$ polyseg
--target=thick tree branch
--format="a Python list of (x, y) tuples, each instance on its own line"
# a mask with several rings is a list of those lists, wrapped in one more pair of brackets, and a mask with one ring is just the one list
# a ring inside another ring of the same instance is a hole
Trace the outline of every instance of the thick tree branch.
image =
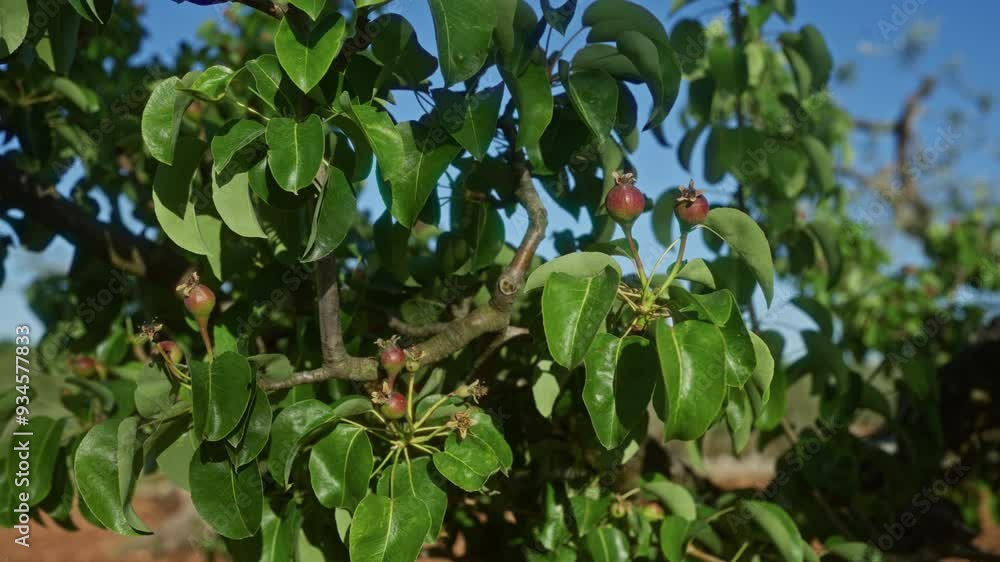
[(442, 332), (448, 328), (448, 322), (435, 322), (423, 324), (412, 324), (405, 322), (396, 316), (390, 316), (388, 326), (401, 335), (411, 337), (428, 337)]
[(0, 210), (20, 209), (29, 220), (42, 225), (84, 251), (88, 255), (104, 261), (115, 268), (135, 276), (145, 278), (172, 291), (189, 266), (185, 259), (168, 246), (159, 244), (132, 233), (121, 225), (113, 222), (103, 223), (87, 213), (75, 203), (64, 198), (55, 190), (54, 186), (40, 182), (30, 175), (18, 169), (12, 159), (0, 156), (0, 182), (4, 186), (0, 193)]
[(345, 348), (340, 320), (339, 278), (336, 258), (331, 254), (317, 263), (316, 277), (318, 301), (318, 309), (323, 360), (323, 366), (314, 370), (297, 373), (286, 379), (278, 381), (260, 381), (260, 387), (266, 390), (274, 390), (336, 378), (357, 381), (370, 381), (378, 378), (378, 362), (372, 357), (356, 357), (349, 354)]

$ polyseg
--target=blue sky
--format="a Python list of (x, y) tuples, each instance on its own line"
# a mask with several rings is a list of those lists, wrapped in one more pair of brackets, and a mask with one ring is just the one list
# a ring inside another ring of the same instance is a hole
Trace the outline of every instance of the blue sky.
[[(773, 17), (764, 35), (771, 40), (781, 31), (812, 23), (821, 30), (838, 65), (855, 61), (855, 79), (850, 85), (832, 84), (833, 96), (855, 116), (886, 120), (896, 118), (906, 95), (915, 88), (923, 74), (957, 62), (962, 78), (978, 91), (1000, 94), (1000, 75), (996, 59), (1000, 50), (995, 24), (1000, 18), (1000, 3), (988, 2), (928, 0), (798, 0), (798, 16), (790, 26)], [(11, 334), (13, 325), (29, 322), (38, 326), (22, 295), (38, 272), (66, 271), (71, 255), (70, 245), (59, 239), (40, 255), (13, 249), (6, 263), (7, 278), (0, 290), (0, 302)], [(139, 57), (173, 57), (181, 40), (194, 41), (199, 22), (209, 19), (221, 20), (222, 8), (180, 4), (165, 0), (149, 0), (144, 20), (150, 35)], [(690, 175), (678, 165), (675, 148), (662, 148), (648, 135), (644, 135), (638, 153), (632, 156), (639, 173), (639, 186), (652, 197), (666, 189), (700, 177), (701, 161), (696, 155)], [(972, 178), (992, 179), (998, 151), (994, 137), (999, 124), (995, 112), (975, 125), (988, 141), (982, 150), (963, 158), (960, 172)], [(668, 19), (665, 0), (645, 0), (639, 2), (664, 19), (669, 30), (679, 18), (694, 17), (705, 23), (721, 15), (726, 3), (719, 0), (699, 0)], [(903, 66), (893, 53), (904, 35), (914, 27), (931, 30), (935, 38), (928, 53), (911, 67)], [(434, 52), (434, 34), (426, 3), (420, 0), (397, 0), (389, 6), (412, 21), (422, 45)], [(949, 107), (970, 107), (955, 88), (940, 88), (928, 105), (929, 111), (922, 123), (922, 134), (931, 137)], [(648, 240), (641, 252), (646, 262), (653, 262), (663, 249), (654, 244), (648, 214), (636, 226), (636, 238)], [(890, 226), (878, 230), (903, 261), (919, 261), (912, 244), (893, 236)], [(576, 223), (559, 209), (553, 210), (550, 232), (568, 227), (583, 233), (590, 225)], [(776, 308), (770, 316), (784, 324), (801, 322), (799, 315), (776, 299)], [(416, 118), (420, 112), (412, 97), (400, 93), (398, 117)], [(725, 202), (735, 185), (729, 180), (707, 188), (710, 199)], [(380, 213), (384, 207), (375, 189), (368, 188), (360, 203)], [(682, 132), (675, 112), (667, 122), (667, 138), (676, 144)], [(517, 214), (507, 226), (512, 242), (519, 238), (525, 219)], [(647, 108), (648, 97), (642, 88), (634, 90), (640, 103), (640, 117)], [(483, 85), (494, 85), (500, 78), (494, 71), (484, 79)], [(703, 255), (701, 244), (692, 244), (688, 256)], [(585, 0), (568, 32), (579, 28), (579, 14), (589, 1)], [(542, 247), (543, 255), (554, 255), (550, 239)], [(868, 146), (858, 149), (862, 157), (873, 155)], [(553, 35), (552, 48), (563, 43), (561, 36)], [(889, 152), (883, 152), (874, 162), (885, 162)], [(888, 147), (875, 146), (876, 153)], [(573, 46), (582, 46), (582, 37)], [(683, 96), (675, 107), (683, 106)]]

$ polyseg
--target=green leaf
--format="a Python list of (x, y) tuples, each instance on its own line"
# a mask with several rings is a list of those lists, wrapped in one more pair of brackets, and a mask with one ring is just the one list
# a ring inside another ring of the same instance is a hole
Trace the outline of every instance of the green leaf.
[(390, 498), (379, 495), (369, 495), (362, 500), (354, 514), (349, 537), (350, 559), (355, 562), (412, 562), (419, 555), (423, 541), (431, 524), (431, 518), (423, 502), (415, 496), (403, 496)]
[(753, 273), (764, 294), (766, 302), (770, 305), (773, 298), (774, 270), (769, 244), (762, 230), (750, 216), (736, 209), (728, 208), (715, 208), (710, 211), (702, 225), (728, 243), (733, 252), (744, 261)]
[(704, 151), (704, 167), (703, 174), (705, 179), (708, 183), (713, 184), (720, 182), (724, 176), (728, 167), (726, 152), (724, 145), (724, 137), (726, 137), (727, 129), (718, 127), (712, 127), (706, 140)]
[(682, 19), (675, 24), (670, 34), (670, 43), (684, 74), (692, 74), (705, 64), (707, 40), (704, 29), (700, 22), (694, 19)]
[(333, 252), (345, 239), (352, 225), (357, 212), (357, 202), (350, 184), (341, 169), (330, 167), (327, 183), (322, 192), (314, 213), (312, 229), (309, 240), (306, 245), (306, 252), (300, 261), (307, 262), (317, 261)]
[[(127, 494), (122, 495), (121, 481), (131, 482), (136, 476), (132, 470), (141, 466), (133, 462), (135, 418), (127, 418), (126, 420), (110, 419), (91, 428), (81, 441), (76, 451), (73, 464), (75, 481), (81, 497), (95, 517), (107, 528), (121, 535), (132, 536), (145, 533), (144, 525), (139, 529), (135, 529), (135, 523), (140, 523), (132, 512)], [(123, 425), (127, 436), (129, 428), (133, 429), (131, 446), (126, 443), (124, 449), (119, 429)], [(127, 492), (131, 486), (125, 486)]]
[(314, 22), (295, 17), (294, 13), (287, 14), (280, 22), (274, 37), (274, 47), (279, 62), (294, 84), (302, 91), (307, 93), (323, 79), (342, 46), (346, 35), (346, 20), (336, 11), (331, 11)]
[(394, 469), (396, 473), (393, 479), (392, 470), (383, 471), (377, 487), (378, 495), (395, 498), (412, 496), (422, 501), (430, 516), (430, 526), (423, 542), (429, 544), (435, 542), (440, 531), (448, 503), (447, 493), (444, 487), (442, 477), (433, 466), (430, 457), (418, 457), (407, 463), (401, 463)]
[(372, 38), (372, 52), (382, 65), (376, 83), (383, 84), (390, 75), (399, 83), (394, 84), (402, 87), (415, 88), (419, 87), (434, 73), (438, 66), (436, 58), (428, 52), (419, 44), (415, 31), (410, 23), (400, 14), (383, 14), (371, 22), (370, 28), (379, 30)]
[(252, 371), (246, 358), (234, 352), (230, 351), (221, 354), (209, 365), (194, 361), (190, 363), (191, 369), (194, 427), (197, 434), (209, 441), (217, 441), (226, 437), (239, 423), (250, 401), (253, 381)]
[(599, 499), (589, 497), (585, 495), (578, 495), (570, 498), (570, 503), (576, 525), (577, 535), (582, 537), (595, 529), (608, 514), (611, 502), (611, 496), (606, 496)]
[(685, 558), (690, 521), (676, 515), (669, 515), (661, 522), (660, 537), (660, 544), (664, 557), (670, 562), (683, 562)]
[(681, 165), (686, 171), (690, 171), (691, 167), (690, 163), (694, 148), (698, 139), (707, 126), (707, 123), (700, 123), (692, 129), (688, 129), (683, 136), (678, 146), (678, 159)]
[[(47, 13), (49, 15), (47, 33), (38, 42), (35, 47), (35, 51), (38, 57), (49, 69), (58, 74), (67, 75), (74, 61), (78, 51), (79, 31), (81, 19), (78, 13), (62, 4), (62, 7)], [(40, 19), (39, 23), (44, 24), (45, 19)]]
[(212, 197), (216, 209), (226, 226), (239, 236), (246, 237), (265, 238), (267, 237), (260, 224), (251, 196), (248, 172), (231, 175), (225, 184), (219, 184), (220, 176), (213, 173), (213, 188)]
[(655, 385), (655, 372), (648, 367), (654, 359), (649, 341), (639, 336), (620, 338), (603, 332), (596, 337), (585, 357), (586, 379), (583, 391), (583, 399), (599, 441), (607, 449), (612, 449), (620, 445), (642, 422)]
[(537, 371), (537, 376), (532, 386), (532, 393), (533, 399), (539, 414), (546, 418), (550, 418), (552, 414), (553, 409), (561, 391), (561, 384), (559, 378), (552, 371), (553, 362), (549, 360), (543, 360), (536, 363)]
[(797, 33), (784, 33), (779, 36), (779, 40), (785, 46), (786, 54), (789, 48), (796, 53), (809, 68), (809, 92), (814, 92), (824, 89), (828, 82), (834, 65), (833, 60), (822, 35), (814, 25), (806, 25)]
[(374, 460), (371, 443), (365, 429), (345, 424), (338, 424), (333, 431), (315, 444), (310, 454), (309, 467), (312, 488), (321, 504), (328, 508), (342, 507), (353, 510), (357, 505), (369, 492), (368, 484), (374, 465)]
[(548, 348), (555, 361), (571, 370), (582, 362), (595, 337), (604, 324), (605, 319), (616, 297), (620, 275), (615, 269), (607, 267), (600, 273), (590, 278), (580, 278), (560, 272), (553, 273), (545, 283), (542, 298), (542, 308), (543, 322)]
[(100, 108), (100, 101), (97, 95), (93, 90), (84, 87), (64, 77), (57, 77), (52, 82), (52, 86), (54, 90), (60, 93), (86, 113), (96, 113)]
[(755, 366), (755, 356), (752, 342), (733, 294), (730, 290), (725, 289), (705, 294), (693, 294), (678, 286), (671, 286), (670, 291), (671, 298), (674, 299), (682, 312), (692, 312), (700, 319), (718, 326), (724, 339), (726, 368), (725, 373), (727, 385), (735, 387), (742, 387), (750, 377)]
[(175, 148), (184, 113), (192, 100), (192, 96), (179, 89), (194, 80), (196, 73), (190, 73), (183, 78), (171, 77), (156, 84), (144, 108), (141, 121), (141, 131), (144, 144), (151, 155), (164, 164), (173, 164)]
[[(409, 228), (415, 224), (419, 215), (431, 194), (436, 188), (439, 179), (460, 151), (460, 147), (449, 140), (442, 140), (432, 131), (417, 122), (411, 121), (398, 124), (395, 129), (400, 141), (399, 152), (389, 155), (388, 162), (379, 157), (379, 164), (386, 173), (384, 178), (389, 184), (389, 191), (382, 190), (383, 198), (392, 214), (400, 223)], [(376, 148), (377, 156), (380, 151)]]
[(689, 261), (686, 261), (677, 275), (677, 279), (683, 279), (696, 282), (704, 286), (709, 289), (716, 289), (714, 277), (706, 262), (700, 258), (696, 258)]
[(618, 99), (618, 84), (609, 74), (601, 70), (584, 70), (571, 73), (568, 80), (567, 92), (575, 110), (587, 125), (598, 142), (602, 144), (607, 141), (611, 130), (615, 123), (617, 115)]
[(211, 151), (213, 159), (213, 170), (217, 173), (222, 172), (230, 163), (235, 155), (245, 148), (249, 146), (256, 140), (265, 133), (265, 127), (256, 121), (245, 119), (229, 121), (221, 132), (213, 137), (211, 143)]
[(263, 450), (270, 435), (272, 420), (272, 409), (265, 391), (256, 387), (252, 404), (247, 415), (245, 432), (241, 440), (236, 447), (232, 457), (234, 466), (238, 468), (255, 460)]
[(544, 18), (549, 25), (551, 27), (560, 33), (565, 34), (567, 27), (572, 19), (577, 6), (577, 0), (563, 0), (562, 5), (557, 8), (552, 5), (552, 0), (542, 0), (541, 5)]
[(322, 12), (326, 4), (326, 0), (288, 0), (290, 4), (295, 6), (307, 14), (312, 20), (316, 20)]
[(253, 77), (254, 83), (249, 88), (254, 94), (272, 109), (278, 110), (280, 106), (289, 106), (293, 104), (289, 98), (288, 87), (278, 59), (275, 55), (267, 54), (246, 62), (245, 67)]
[(325, 145), (322, 121), (316, 114), (312, 114), (304, 121), (300, 122), (287, 118), (273, 118), (268, 122), (265, 135), (268, 146), (268, 165), (275, 179), (282, 188), (291, 192), (295, 192), (311, 183), (318, 173), (323, 162)]
[(496, 426), (492, 417), (480, 408), (470, 408), (469, 413), (474, 425), (469, 430), (465, 440), (477, 441), (490, 451), (496, 459), (501, 469), (505, 473), (511, 468), (513, 461), (513, 453), (500, 430)]
[(517, 108), (519, 119), (518, 125), (517, 148), (526, 148), (532, 164), (539, 170), (544, 170), (544, 162), (541, 155), (540, 141), (553, 116), (553, 98), (547, 70), (544, 66), (533, 60), (519, 70), (512, 66), (511, 62), (505, 60), (499, 67), (501, 75), (509, 90)]
[(823, 260), (821, 264), (828, 278), (827, 287), (833, 287), (840, 280), (843, 259), (839, 244), (839, 229), (832, 219), (821, 217), (809, 223), (806, 227), (806, 231), (815, 241), (821, 251)]
[(30, 15), (27, 0), (5, 0), (3, 8), (0, 12), (0, 58), (5, 58), (18, 49), (26, 37), (29, 25)]
[(656, 323), (655, 333), (666, 402), (661, 409), (664, 415), (665, 439), (691, 440), (700, 437), (714, 422), (720, 411), (727, 392), (725, 353), (725, 341), (717, 326), (704, 322), (692, 320), (679, 323), (672, 327), (661, 321)]
[(492, 34), (497, 16), (495, 3), (476, 0), (428, 0), (437, 38), (438, 51), (442, 74), (447, 86), (465, 80), (478, 72), (488, 57)]
[(834, 542), (831, 538), (826, 545), (826, 550), (832, 555), (847, 562), (883, 562), (882, 552), (872, 545), (861, 542)]
[(595, 529), (586, 535), (583, 540), (585, 550), (593, 562), (626, 562), (630, 560), (628, 540), (623, 532), (617, 528), (605, 526)]
[(575, 252), (552, 260), (542, 264), (531, 272), (526, 281), (523, 290), (524, 294), (543, 287), (550, 276), (555, 272), (559, 272), (582, 278), (591, 277), (603, 272), (607, 266), (622, 274), (619, 264), (606, 253), (598, 252)]
[(574, 70), (603, 70), (618, 80), (641, 84), (642, 80), (638, 70), (628, 57), (622, 54), (613, 46), (602, 44), (591, 44), (579, 49), (574, 55), (571, 65)]
[(288, 479), (296, 457), (310, 431), (329, 421), (333, 415), (332, 409), (324, 403), (314, 399), (307, 399), (293, 404), (280, 412), (275, 418), (271, 429), (272, 441), (268, 459), (268, 463), (272, 476), (281, 488), (287, 487)]
[(801, 145), (809, 161), (813, 176), (816, 180), (820, 188), (822, 193), (829, 193), (835, 186), (833, 157), (827, 147), (820, 141), (814, 137), (808, 135), (801, 138)]
[(744, 500), (740, 512), (746, 514), (767, 534), (786, 562), (803, 562), (803, 541), (793, 519), (780, 507), (770, 502)]
[(761, 397), (761, 405), (765, 407), (770, 398), (770, 389), (775, 370), (775, 362), (770, 350), (765, 341), (754, 332), (750, 332), (750, 337), (752, 342), (755, 355), (755, 367), (751, 378), (752, 384), (758, 391)]
[(189, 472), (191, 498), (199, 515), (217, 532), (227, 538), (238, 539), (250, 537), (256, 533), (261, 523), (263, 507), (263, 494), (262, 481), (257, 463), (250, 463), (236, 470), (230, 463), (223, 446), (205, 442), (192, 457)]
[(59, 454), (63, 430), (69, 419), (63, 418), (56, 420), (46, 416), (32, 416), (30, 430), (31, 435), (26, 438), (18, 437), (19, 442), (28, 442), (28, 450), (30, 454), (30, 476), (25, 490), (30, 498), (29, 505), (36, 506), (47, 497), (52, 487), (56, 461), (64, 460)]
[(501, 469), (500, 461), (487, 442), (482, 439), (475, 439), (468, 436), (462, 440), (456, 433), (452, 433), (447, 437), (443, 451), (434, 453), (433, 458), (434, 465), (443, 476), (457, 486), (467, 491), (472, 492), (480, 490), (485, 484), (489, 477)]
[(192, 198), (192, 182), (206, 148), (205, 143), (199, 139), (187, 137), (181, 143), (172, 164), (160, 164), (157, 169), (153, 185), (154, 212), (161, 229), (178, 246), (193, 253), (204, 255), (208, 253), (198, 229), (194, 202)]
[(726, 417), (732, 440), (733, 450), (735, 454), (741, 453), (748, 443), (753, 425), (754, 419), (752, 406), (747, 392), (740, 388), (729, 388), (729, 396), (725, 406)]
[(134, 398), (135, 407), (140, 415), (146, 418), (153, 418), (162, 412), (166, 411), (174, 402), (171, 396), (172, 384), (166, 372), (154, 363), (144, 365), (138, 378)]
[(505, 87), (501, 83), (474, 93), (470, 92), (462, 93), (442, 89), (433, 91), (436, 108), (437, 121), (450, 133), (452, 137), (478, 161), (484, 158), (494, 137), (496, 126)]
[(670, 513), (690, 522), (694, 522), (697, 517), (697, 507), (693, 497), (688, 489), (667, 479), (661, 475), (656, 475), (647, 481), (642, 482), (641, 487), (644, 491), (653, 495), (665, 504)]
[(198, 98), (209, 101), (221, 101), (225, 96), (229, 85), (236, 74), (232, 69), (221, 65), (213, 65), (202, 72), (193, 82), (190, 86), (185, 87), (178, 85), (179, 90), (190, 94)]

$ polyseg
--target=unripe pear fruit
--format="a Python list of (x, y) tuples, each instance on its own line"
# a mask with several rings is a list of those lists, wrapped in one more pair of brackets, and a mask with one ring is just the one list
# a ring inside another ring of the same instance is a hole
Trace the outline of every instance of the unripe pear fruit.
[(380, 355), (380, 359), (383, 369), (387, 372), (390, 377), (395, 377), (402, 369), (406, 362), (406, 356), (402, 349), (396, 346), (392, 346), (384, 348)]
[(97, 362), (92, 356), (76, 355), (70, 361), (70, 366), (72, 371), (76, 376), (83, 377), (89, 377), (94, 375), (97, 371)]
[(176, 364), (180, 363), (183, 359), (183, 351), (179, 345), (175, 342), (170, 340), (166, 340), (158, 343), (158, 345), (170, 362)]
[(616, 222), (623, 226), (630, 226), (645, 209), (645, 196), (634, 184), (634, 177), (631, 173), (619, 175), (615, 173), (615, 186), (608, 192), (605, 203), (609, 214)]
[(203, 321), (207, 320), (211, 314), (215, 306), (216, 300), (215, 296), (211, 289), (204, 285), (199, 283), (191, 287), (184, 299), (184, 303), (187, 310), (194, 316), (196, 320)]
[(393, 391), (388, 394), (386, 402), (381, 405), (381, 411), (384, 416), (391, 420), (396, 420), (405, 416), (407, 409), (407, 399), (402, 393)]
[(691, 180), (687, 189), (681, 188), (681, 195), (677, 198), (675, 206), (675, 213), (682, 224), (690, 227), (704, 222), (709, 212), (709, 203), (702, 191), (695, 189), (693, 180)]

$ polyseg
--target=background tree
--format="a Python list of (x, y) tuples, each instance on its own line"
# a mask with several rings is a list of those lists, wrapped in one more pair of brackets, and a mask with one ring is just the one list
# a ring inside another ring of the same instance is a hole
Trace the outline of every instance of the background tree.
[[(17, 380), (1, 394), (5, 426), (0, 483), (4, 525), (16, 525), (21, 511), (11, 432), (29, 410), (34, 461), (28, 508), (67, 526), (74, 501), (89, 522), (126, 536), (151, 532), (129, 501), (140, 473), (161, 471), (190, 493), (199, 513), (235, 560), (292, 559), (412, 560), (422, 552), (448, 552), (462, 536), (470, 559), (591, 560), (877, 560), (883, 557), (989, 556), (970, 544), (967, 526), (984, 525), (977, 491), (997, 486), (996, 382), (982, 369), (998, 351), (983, 303), (960, 294), (995, 295), (1000, 247), (995, 200), (949, 192), (949, 167), (963, 147), (952, 134), (921, 144), (916, 120), (937, 87), (962, 82), (939, 70), (924, 77), (891, 123), (852, 117), (826, 90), (836, 67), (819, 29), (797, 24), (791, 0), (725, 4), (725, 17), (704, 26), (695, 16), (701, 2), (674, 2), (668, 30), (648, 9), (624, 0), (533, 6), (520, 0), (427, 2), (435, 28), (415, 30), (391, 2), (298, 0), (286, 4), (249, 0), (226, 10), (228, 25), (204, 27), (199, 48), (184, 46), (174, 62), (132, 63), (144, 34), (133, 2), (2, 2), (2, 125), (9, 149), (0, 156), (4, 216), (21, 247), (41, 251), (58, 235), (77, 248), (71, 270), (35, 283), (28, 298), (45, 327), (44, 339), (22, 332), (13, 353), (30, 358), (30, 387)], [(775, 479), (764, 490), (725, 491), (706, 476), (701, 447), (721, 433), (734, 453), (781, 444)], [(661, 124), (678, 111), (687, 132), (672, 145), (684, 170), (701, 161), (700, 181), (660, 192), (630, 160), (641, 141), (667, 145)], [(869, 227), (886, 217), (918, 244), (927, 266), (898, 268)], [(893, 152), (885, 165), (855, 158), (852, 142), (859, 131)], [(800, 308), (812, 325), (775, 331), (776, 302)], [(370, 179), (387, 209), (377, 217), (358, 211), (357, 199)], [(558, 206), (591, 228), (550, 231), (548, 214)], [(77, 163), (86, 171), (67, 198), (52, 187)], [(803, 388), (816, 410), (790, 416), (791, 387)], [(710, 212), (701, 190), (726, 178), (737, 182), (731, 199), (710, 192)], [(654, 239), (633, 238), (633, 220), (650, 210)], [(404, 95), (418, 99), (423, 115), (406, 121), (395, 102)], [(545, 262), (536, 251), (551, 233), (559, 256)], [(859, 417), (881, 419), (874, 436), (857, 430)], [(662, 245), (660, 260), (642, 262), (640, 249)], [(790, 335), (803, 340), (805, 354), (784, 353)], [(971, 111), (989, 111), (988, 98), (970, 93)], [(915, 41), (901, 51), (913, 62), (921, 50)]]

